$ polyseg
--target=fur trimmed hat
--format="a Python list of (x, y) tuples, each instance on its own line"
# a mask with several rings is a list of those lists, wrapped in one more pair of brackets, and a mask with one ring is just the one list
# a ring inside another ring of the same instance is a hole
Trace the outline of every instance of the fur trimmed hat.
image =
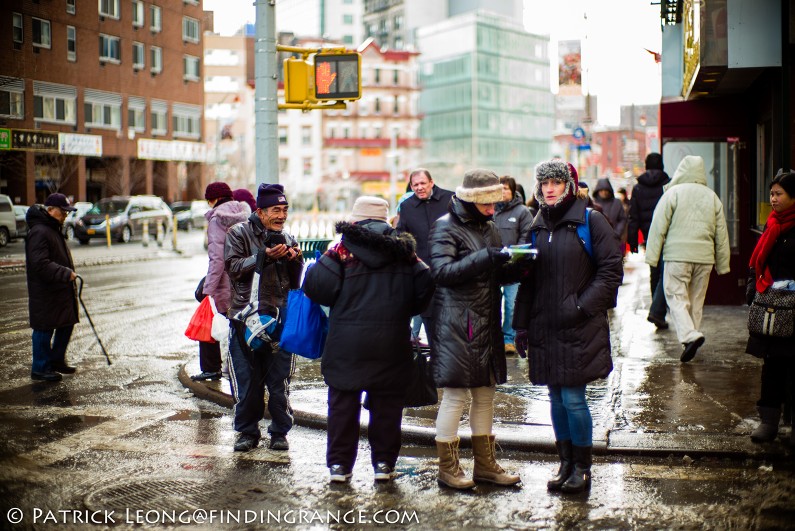
[(256, 205), (258, 209), (266, 209), (272, 206), (279, 205), (283, 205), (287, 206), (289, 204), (285, 195), (283, 185), (279, 184), (270, 184), (264, 183), (259, 185), (257, 194)]
[(381, 198), (370, 196), (360, 196), (355, 202), (351, 213), (348, 217), (348, 221), (352, 223), (358, 222), (370, 219), (386, 222), (387, 220), (389, 205), (387, 201)]
[(464, 201), (479, 204), (487, 204), (496, 203), (502, 201), (503, 187), (495, 173), (489, 170), (483, 169), (474, 169), (469, 171), (465, 174), (462, 186), (457, 187), (455, 194), (458, 199)]
[(552, 160), (543, 162), (537, 165), (535, 170), (537, 183), (535, 189), (535, 197), (540, 206), (545, 204), (543, 195), (541, 191), (541, 183), (546, 180), (551, 179), (566, 183), (566, 188), (564, 192), (561, 196), (561, 199), (570, 194), (576, 195), (579, 185), (577, 170), (571, 164), (559, 159)]
[(209, 201), (226, 197), (232, 198), (233, 194), (231, 189), (226, 183), (222, 182), (213, 182), (208, 184), (205, 191), (205, 199)]

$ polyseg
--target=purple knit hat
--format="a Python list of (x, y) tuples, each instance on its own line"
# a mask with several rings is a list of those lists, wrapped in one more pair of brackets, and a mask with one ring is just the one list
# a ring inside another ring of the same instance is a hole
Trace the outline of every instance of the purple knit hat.
[(233, 199), (236, 201), (243, 202), (247, 203), (250, 207), (252, 212), (256, 209), (256, 201), (252, 193), (248, 189), (242, 188), (244, 189), (237, 189), (233, 191)]
[(232, 198), (233, 194), (231, 189), (226, 183), (222, 182), (214, 182), (207, 185), (205, 192), (205, 199), (209, 201), (226, 197)]

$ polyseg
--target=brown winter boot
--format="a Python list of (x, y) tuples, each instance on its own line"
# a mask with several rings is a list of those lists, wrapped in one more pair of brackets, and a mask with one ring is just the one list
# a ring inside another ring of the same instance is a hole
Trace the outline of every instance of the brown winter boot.
[(475, 487), (475, 482), (466, 477), (464, 471), (460, 465), (459, 456), (459, 447), (460, 439), (456, 438), (454, 441), (446, 442), (436, 441), (437, 449), (439, 457), (439, 471), (438, 482), (446, 486), (457, 489), (470, 489)]
[(471, 435), (474, 458), (474, 465), (473, 480), (487, 482), (507, 486), (515, 485), (521, 480), (519, 476), (506, 473), (504, 469), (496, 462), (495, 455), (495, 435)]

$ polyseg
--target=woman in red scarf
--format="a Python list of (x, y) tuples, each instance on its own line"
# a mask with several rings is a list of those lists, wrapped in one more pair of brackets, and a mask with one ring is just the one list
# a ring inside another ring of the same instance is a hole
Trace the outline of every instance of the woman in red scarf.
[[(750, 261), (750, 273), (747, 286), (747, 301), (750, 306), (756, 292), (763, 292), (775, 282), (783, 280), (795, 281), (795, 171), (780, 172), (773, 178), (770, 188), (770, 199), (772, 210), (762, 235), (755, 248)], [(762, 423), (750, 434), (753, 442), (770, 442), (777, 437), (781, 408), (795, 379), (795, 337), (779, 338), (751, 334), (745, 352), (764, 359), (761, 377), (761, 396), (756, 406)], [(795, 433), (790, 438), (790, 445), (795, 444)]]

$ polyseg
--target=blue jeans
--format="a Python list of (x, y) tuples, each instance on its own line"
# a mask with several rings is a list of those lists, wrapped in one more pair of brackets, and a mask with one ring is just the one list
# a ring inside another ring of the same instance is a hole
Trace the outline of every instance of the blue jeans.
[(286, 435), (293, 425), (293, 411), (289, 403), (289, 384), (294, 366), (293, 355), (278, 348), (275, 352), (266, 347), (263, 352), (253, 353), (250, 349), (242, 347), (232, 323), (229, 343), (230, 365), (230, 381), (235, 399), (234, 414), (234, 429), (241, 433), (260, 437), (259, 421), (264, 418), (265, 402), (265, 387), (268, 391), (268, 399), (267, 406), (272, 420), (267, 433)]
[[(423, 322), (421, 315), (417, 315), (412, 317), (412, 338), (418, 338), (420, 333)], [(426, 333), (427, 335), (427, 330)]]
[(661, 258), (657, 266), (658, 274), (658, 280), (654, 291), (649, 313), (651, 315), (664, 321), (667, 313), (667, 304), (664, 291), (663, 279), (664, 269), (664, 263)]
[(512, 327), (512, 323), (515, 300), (518, 292), (519, 283), (502, 286), (503, 296), (503, 319), (502, 330), (505, 344), (514, 344), (515, 332)]
[(65, 354), (73, 329), (73, 325), (68, 326), (55, 329), (43, 330), (33, 330), (32, 337), (32, 348), (33, 352), (32, 361), (32, 372), (36, 372), (43, 373), (52, 371), (52, 365), (65, 364)]
[(585, 393), (586, 385), (572, 387), (554, 386), (548, 386), (550, 400), (552, 424), (557, 441), (571, 440), (574, 445), (582, 447), (592, 446), (592, 418), (586, 400)]

